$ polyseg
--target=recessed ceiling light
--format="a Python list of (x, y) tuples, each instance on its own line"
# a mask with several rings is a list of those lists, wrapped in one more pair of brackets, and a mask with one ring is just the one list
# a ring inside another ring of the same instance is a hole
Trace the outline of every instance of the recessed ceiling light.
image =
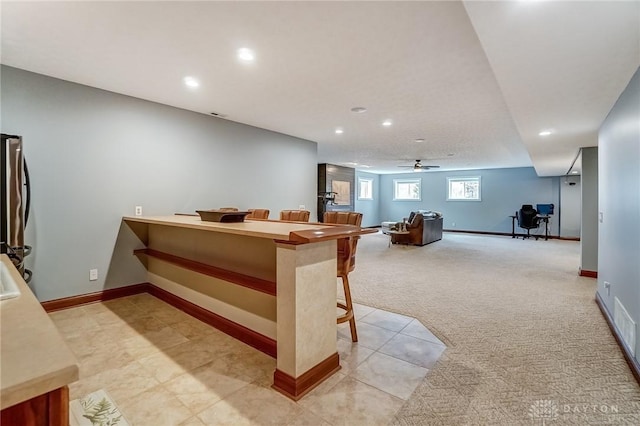
[(337, 128), (336, 130), (335, 128), (335, 133), (337, 134), (341, 134), (343, 133), (343, 129), (341, 128)]
[(390, 120), (385, 120), (382, 124), (383, 126), (388, 127), (392, 125), (392, 121)]
[(356, 162), (346, 162), (345, 164), (355, 166), (359, 164)]
[(576, 174), (580, 173), (576, 170), (572, 171), (572, 174)]
[(425, 142), (425, 139), (421, 138), (418, 138), (416, 139), (415, 140), (416, 143), (421, 143)]
[(543, 137), (551, 135), (553, 132), (550, 130), (546, 130), (539, 132), (539, 136), (543, 136)]
[(351, 108), (351, 111), (355, 113), (363, 113), (367, 111), (367, 108), (363, 107), (355, 107)]
[(238, 58), (243, 61), (248, 62), (252, 61), (255, 59), (255, 55), (253, 51), (250, 49), (246, 48), (242, 48), (238, 50)]
[(195, 88), (199, 86), (199, 82), (194, 77), (188, 76), (186, 77), (184, 77), (183, 81), (185, 85), (191, 88)]

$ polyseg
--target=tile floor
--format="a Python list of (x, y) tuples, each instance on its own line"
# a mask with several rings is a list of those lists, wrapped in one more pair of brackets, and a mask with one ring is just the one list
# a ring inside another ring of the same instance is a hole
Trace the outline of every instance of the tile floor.
[(50, 315), (80, 362), (80, 380), (70, 386), (70, 399), (76, 399), (99, 389), (106, 389), (129, 422), (135, 425), (319, 425), (386, 425), (425, 377), (445, 349), (444, 345), (416, 319), (360, 305), (355, 306), (359, 338), (357, 344), (351, 343), (348, 323), (338, 325), (338, 347), (342, 369), (299, 401), (293, 402), (270, 388), (276, 363), (274, 359), (228, 336), (148, 294), (142, 294), (51, 313)]

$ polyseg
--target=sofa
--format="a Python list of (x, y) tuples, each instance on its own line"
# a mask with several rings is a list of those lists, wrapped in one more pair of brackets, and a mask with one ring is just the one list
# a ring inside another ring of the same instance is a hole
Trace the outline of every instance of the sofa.
[(422, 246), (442, 239), (443, 225), (443, 218), (439, 213), (433, 212), (411, 212), (410, 217), (405, 219), (405, 226), (408, 233), (404, 234), (391, 234), (391, 243), (396, 244), (409, 244)]

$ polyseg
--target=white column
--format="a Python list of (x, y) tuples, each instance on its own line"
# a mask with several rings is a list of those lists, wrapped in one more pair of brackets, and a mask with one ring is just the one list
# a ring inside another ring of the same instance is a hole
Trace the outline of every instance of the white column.
[(293, 378), (297, 378), (337, 352), (336, 300), (337, 296), (336, 283), (336, 258), (337, 246), (335, 240), (315, 243), (295, 245), (277, 242), (277, 369)]

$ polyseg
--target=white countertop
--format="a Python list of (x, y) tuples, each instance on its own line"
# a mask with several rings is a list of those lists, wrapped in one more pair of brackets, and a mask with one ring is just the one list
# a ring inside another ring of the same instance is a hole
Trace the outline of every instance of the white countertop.
[(18, 285), (21, 294), (17, 297), (0, 301), (0, 410), (62, 387), (77, 380), (79, 376), (78, 362), (53, 323), (25, 282), (13, 266), (9, 258), (2, 254), (2, 262), (9, 267), (11, 276)]

